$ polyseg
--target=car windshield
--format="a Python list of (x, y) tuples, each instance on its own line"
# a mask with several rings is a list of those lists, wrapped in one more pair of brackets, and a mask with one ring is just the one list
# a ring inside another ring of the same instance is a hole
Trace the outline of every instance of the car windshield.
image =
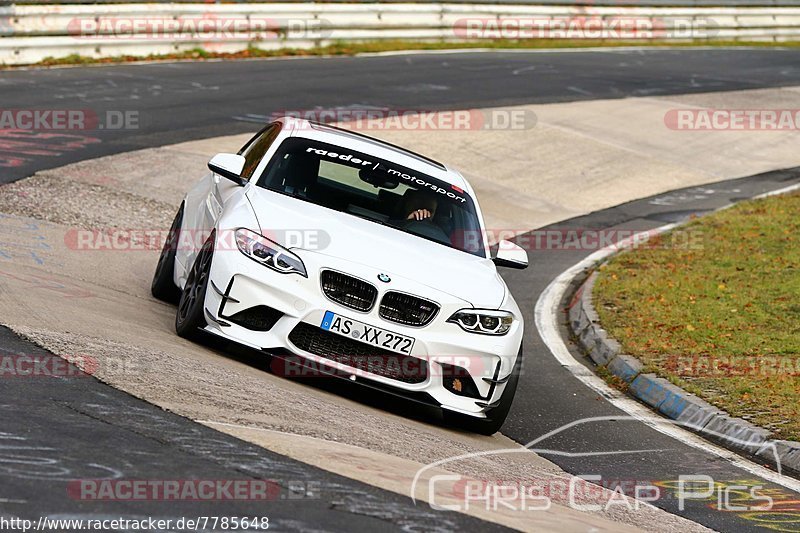
[(460, 188), (422, 173), (376, 157), (349, 149), (303, 138), (289, 138), (281, 144), (257, 183), (260, 187), (380, 224), (478, 256), (485, 257), (481, 227), (473, 200)]

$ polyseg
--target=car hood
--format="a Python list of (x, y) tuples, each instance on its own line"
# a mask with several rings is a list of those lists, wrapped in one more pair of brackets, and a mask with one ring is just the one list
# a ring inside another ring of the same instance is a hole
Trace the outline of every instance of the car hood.
[(257, 187), (251, 187), (247, 194), (263, 235), (295, 251), (304, 250), (345, 260), (374, 268), (377, 274), (384, 273), (394, 278), (402, 277), (465, 301), (477, 308), (498, 308), (504, 300), (506, 289), (491, 260), (468, 254), (428, 240), (408, 234), (396, 229)]

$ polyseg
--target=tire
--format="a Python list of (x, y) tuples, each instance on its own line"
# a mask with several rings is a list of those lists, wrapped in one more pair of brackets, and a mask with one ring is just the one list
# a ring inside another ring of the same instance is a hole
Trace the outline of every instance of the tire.
[(480, 434), (489, 436), (499, 431), (506, 419), (510, 410), (516, 391), (522, 367), (522, 347), (520, 347), (516, 362), (511, 376), (504, 389), (498, 406), (486, 412), (486, 418), (478, 418), (459, 413), (445, 412), (445, 421), (452, 425), (464, 430)]
[(205, 314), (204, 302), (209, 280), (211, 264), (213, 256), (214, 242), (215, 236), (213, 232), (199, 252), (193, 264), (181, 293), (176, 314), (175, 328), (178, 335), (188, 339), (196, 339), (199, 335), (200, 330), (207, 325)]
[(178, 245), (184, 209), (184, 205), (182, 203), (173, 221), (159, 258), (151, 285), (151, 294), (158, 299), (170, 303), (177, 303), (180, 296), (180, 291), (174, 282), (174, 267), (177, 248)]

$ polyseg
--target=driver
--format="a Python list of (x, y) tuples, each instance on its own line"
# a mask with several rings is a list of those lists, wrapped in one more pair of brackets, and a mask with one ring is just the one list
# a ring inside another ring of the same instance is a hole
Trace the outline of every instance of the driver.
[(406, 220), (429, 221), (434, 217), (438, 204), (437, 199), (423, 191), (415, 190), (409, 194), (405, 202), (404, 212), (407, 213)]

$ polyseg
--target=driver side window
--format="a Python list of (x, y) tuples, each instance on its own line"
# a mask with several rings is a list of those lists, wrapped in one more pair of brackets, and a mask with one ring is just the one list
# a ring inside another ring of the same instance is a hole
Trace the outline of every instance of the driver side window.
[(245, 145), (245, 147), (240, 150), (239, 154), (245, 157), (245, 162), (241, 177), (249, 181), (263, 157), (275, 140), (280, 132), (280, 126), (278, 123), (269, 125), (265, 128)]

